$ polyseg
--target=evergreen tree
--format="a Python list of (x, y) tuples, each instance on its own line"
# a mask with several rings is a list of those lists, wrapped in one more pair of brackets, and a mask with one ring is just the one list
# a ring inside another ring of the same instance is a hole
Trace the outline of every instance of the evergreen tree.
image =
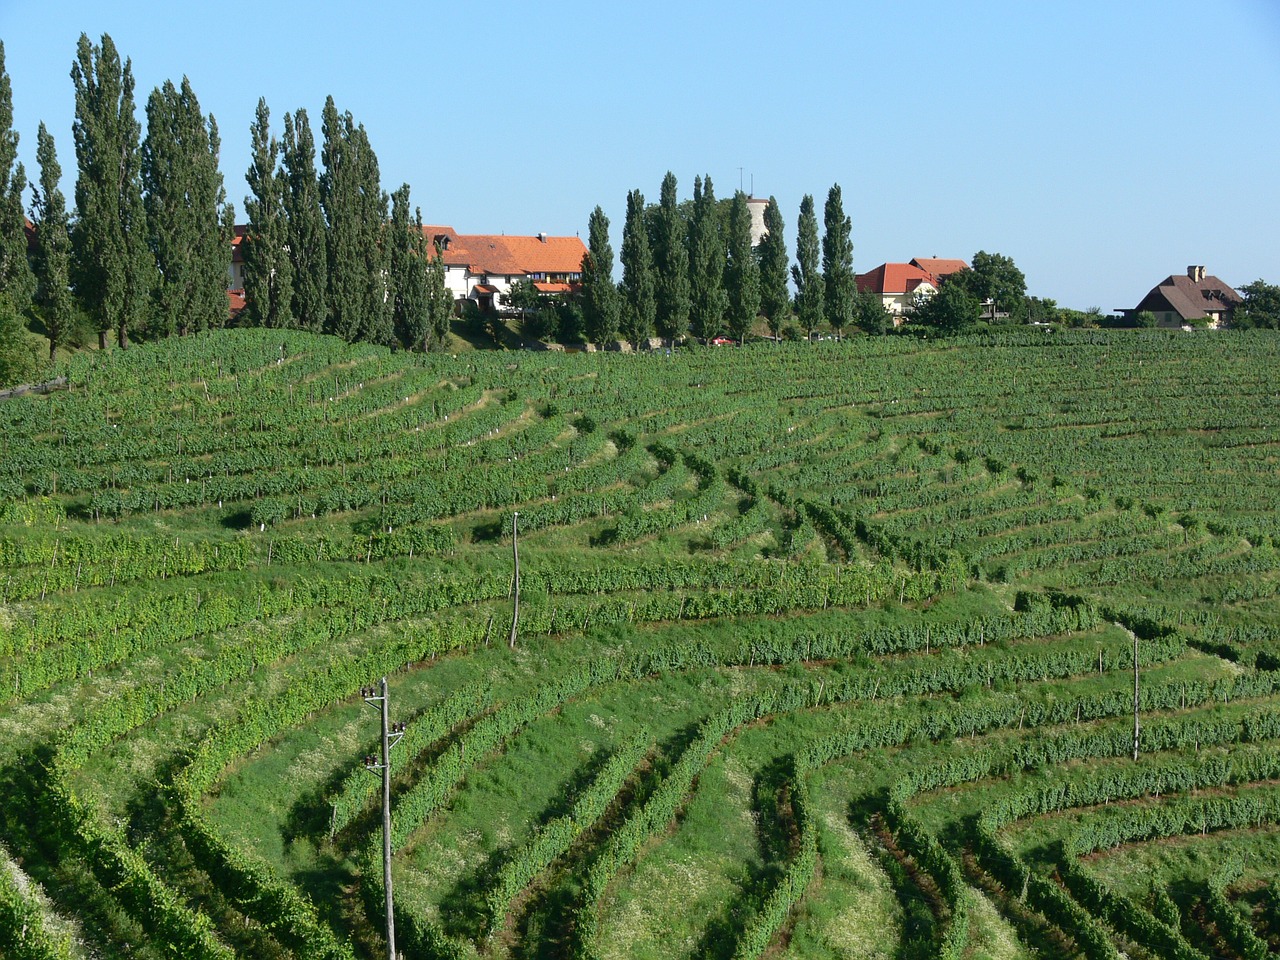
[[(453, 300), (445, 281), (445, 268), (442, 256), (438, 248), (433, 250), (428, 247), (427, 271), (427, 297), (428, 327), (423, 349), (430, 351), (442, 348), (450, 331), (450, 324), (453, 313)], [(425, 238), (419, 210), (417, 217), (418, 230)]]
[(797, 290), (796, 299), (796, 310), (799, 322), (809, 339), (824, 315), (824, 300), (823, 279), (820, 269), (820, 249), (814, 199), (807, 193), (802, 199), (798, 223), (797, 250), (797, 264), (792, 267), (792, 276)]
[(761, 301), (761, 280), (760, 269), (751, 241), (751, 216), (746, 194), (739, 190), (734, 195), (729, 215), (724, 286), (728, 302), (728, 320), (731, 337), (742, 343), (754, 324), (759, 313)]
[(824, 234), (822, 244), (825, 318), (838, 337), (854, 321), (854, 300), (856, 293), (856, 281), (853, 269), (853, 253), (850, 218), (844, 214), (840, 186), (836, 184), (830, 189), (824, 209)]
[(320, 195), (328, 230), (328, 331), (352, 342), (359, 340), (389, 345), (393, 338), (392, 318), (385, 276), (387, 263), (382, 231), (387, 218), (387, 196), (381, 192), (378, 165), (363, 125), (356, 125), (349, 111), (340, 115), (331, 96), (326, 100), (322, 125), (324, 141), (322, 149), (323, 172), (320, 177)]
[(293, 277), (292, 314), (299, 328), (319, 333), (327, 328), (328, 270), (328, 244), (315, 161), (314, 139), (305, 109), (299, 109), (295, 115), (285, 114), (281, 148), (284, 183), (282, 202), (287, 229), (286, 234)]
[(245, 177), (251, 191), (245, 202), (247, 228), (242, 244), (245, 267), (244, 287), (248, 323), (256, 327), (289, 328), (295, 325), (293, 310), (294, 293), (293, 268), (289, 251), (289, 224), (286, 218), (285, 201), (288, 186), (285, 176), (277, 167), (282, 145), (270, 132), (270, 115), (265, 99), (260, 97), (251, 129), (252, 160)]
[(720, 215), (709, 174), (704, 180), (695, 177), (693, 214), (689, 233), (691, 305), (690, 324), (694, 335), (708, 340), (719, 335), (722, 331), (728, 305), (723, 286), (723, 277), (726, 260), (725, 248), (720, 223)]
[(866, 334), (875, 336), (884, 335), (893, 325), (893, 317), (886, 308), (880, 295), (870, 291), (855, 294), (855, 315), (857, 326)]
[(147, 102), (147, 135), (142, 147), (142, 176), (151, 247), (161, 276), (153, 288), (155, 330), (163, 336), (224, 326), (228, 315), (227, 274), (233, 216), (227, 207), (222, 175), (218, 168), (219, 138), (215, 118), (203, 116), (188, 79), (184, 77), (179, 88), (169, 81), (153, 91)]
[(623, 267), (623, 276), (621, 286), (622, 302), (621, 321), (623, 334), (636, 347), (653, 333), (656, 315), (655, 277), (645, 220), (645, 200), (639, 189), (628, 193), (620, 259)]
[(391, 220), (388, 229), (388, 281), (392, 310), (393, 327), (397, 339), (407, 350), (419, 345), (425, 350), (430, 328), (430, 299), (426, 244), (419, 209), (414, 218), (410, 219), (410, 187), (404, 184), (392, 194)]
[(673, 173), (668, 172), (662, 181), (659, 207), (654, 214), (651, 246), (655, 270), (655, 325), (658, 335), (673, 341), (682, 337), (688, 332), (690, 307), (689, 254), (687, 246), (687, 223), (679, 208), (677, 193), (677, 180)]
[(28, 248), (23, 196), (27, 183), (24, 167), (17, 159), (19, 136), (13, 128), (13, 115), (11, 83), (5, 67), (3, 42), (0, 40), (0, 293), (7, 294), (15, 308), (21, 311), (31, 302), (36, 285), (28, 259)]
[(28, 331), (20, 313), (6, 294), (0, 292), (0, 387), (7, 387), (31, 381), (39, 371), (41, 362), (39, 340)]
[(53, 138), (42, 121), (39, 126), (37, 159), (40, 167), (40, 181), (35, 193), (32, 214), (36, 230), (33, 263), (36, 281), (35, 302), (44, 323), (50, 342), (50, 360), (56, 359), (56, 350), (65, 340), (71, 325), (74, 307), (69, 286), (70, 240), (65, 197), (60, 190), (61, 168), (58, 162)]
[(581, 272), (583, 310), (586, 333), (591, 341), (601, 343), (617, 339), (620, 325), (618, 291), (612, 277), (614, 257), (609, 237), (609, 221), (601, 207), (596, 206), (589, 219), (588, 251), (583, 260)]
[(76, 218), (72, 234), (72, 283), (78, 298), (99, 332), (99, 346), (105, 349), (107, 332), (116, 329), (119, 346), (127, 348), (129, 331), (142, 323), (157, 269), (148, 244), (140, 175), (140, 126), (135, 118), (134, 83), (130, 60), (122, 64), (110, 36), (103, 34), (101, 47), (92, 46), (87, 36), (81, 33), (71, 75), (75, 89), (75, 117), (73, 132), (79, 172), (75, 190)]
[(789, 260), (784, 233), (785, 227), (778, 203), (771, 195), (765, 209), (764, 222), (766, 233), (757, 248), (757, 253), (760, 270), (761, 297), (761, 309), (765, 316), (768, 328), (776, 340), (791, 312), (791, 300), (787, 285)]

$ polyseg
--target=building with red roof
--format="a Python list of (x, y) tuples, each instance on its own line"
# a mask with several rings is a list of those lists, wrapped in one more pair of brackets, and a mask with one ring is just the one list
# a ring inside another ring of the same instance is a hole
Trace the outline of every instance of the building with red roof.
[(437, 250), (444, 264), (446, 286), (456, 300), (472, 300), (483, 310), (499, 308), (502, 297), (517, 280), (526, 280), (534, 283), (536, 289), (549, 295), (574, 291), (581, 278), (581, 266), (588, 249), (579, 237), (556, 237), (542, 233), (532, 236), (486, 235), (463, 235), (448, 226), (423, 226), (424, 234)]
[[(938, 291), (945, 276), (967, 268), (965, 261), (934, 258), (914, 259), (909, 263), (884, 263), (870, 271), (857, 275), (856, 283), (859, 293), (871, 292), (879, 295), (884, 308), (892, 315), (895, 327), (904, 321), (907, 313), (917, 297), (931, 296)], [(925, 264), (935, 267), (940, 272), (935, 272)]]

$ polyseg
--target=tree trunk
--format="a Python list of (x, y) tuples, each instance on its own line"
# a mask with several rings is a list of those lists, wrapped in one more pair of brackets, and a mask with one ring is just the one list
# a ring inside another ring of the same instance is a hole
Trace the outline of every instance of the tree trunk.
[(122, 322), (118, 329), (118, 344), (121, 350), (127, 349), (129, 345), (127, 326)]
[(99, 350), (105, 351), (107, 348), (107, 331), (104, 329), (99, 331), (98, 335), (99, 343)]

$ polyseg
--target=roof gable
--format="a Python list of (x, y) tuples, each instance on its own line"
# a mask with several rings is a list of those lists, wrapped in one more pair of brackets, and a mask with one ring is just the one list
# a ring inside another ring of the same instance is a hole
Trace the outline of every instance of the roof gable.
[(938, 282), (935, 276), (915, 265), (902, 263), (885, 263), (866, 273), (857, 275), (856, 280), (858, 292), (872, 292), (884, 295), (901, 295), (914, 292), (926, 284), (936, 290)]

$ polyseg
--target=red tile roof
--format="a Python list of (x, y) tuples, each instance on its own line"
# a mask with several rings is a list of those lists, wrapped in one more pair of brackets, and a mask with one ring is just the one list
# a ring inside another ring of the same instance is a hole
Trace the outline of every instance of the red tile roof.
[(923, 284), (928, 284), (936, 288), (939, 284), (935, 275), (915, 265), (900, 263), (885, 263), (866, 273), (858, 274), (856, 278), (858, 292), (872, 292), (884, 295), (904, 294), (913, 292)]
[(230, 316), (234, 318), (245, 309), (246, 305), (245, 295), (243, 290), (228, 290), (229, 306)]
[(962, 259), (935, 258), (913, 258), (909, 263), (929, 273), (940, 280), (952, 273), (969, 268), (967, 262)]
[(515, 276), (530, 274), (558, 274), (579, 273), (586, 248), (579, 237), (483, 235), (461, 235), (448, 226), (423, 226), (424, 235), (432, 242), (442, 241), (442, 255), (446, 265), (467, 267), (472, 274)]
[(548, 294), (561, 293), (569, 293), (573, 291), (574, 285), (568, 283), (534, 282), (532, 287), (540, 293)]

